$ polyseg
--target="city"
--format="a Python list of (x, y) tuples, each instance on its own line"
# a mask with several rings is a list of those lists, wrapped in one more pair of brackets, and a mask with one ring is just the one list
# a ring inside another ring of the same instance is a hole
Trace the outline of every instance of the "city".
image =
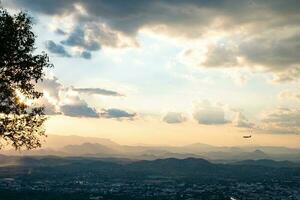
[[(291, 199), (296, 200), (300, 199), (300, 167), (292, 168), (287, 167), (285, 168), (243, 165), (239, 166), (207, 163), (203, 160), (189, 158), (181, 160), (173, 159), (166, 159), (151, 161), (139, 161), (127, 164), (121, 164), (99, 161), (95, 161), (95, 159), (83, 158), (70, 159), (66, 158), (68, 163), (62, 164), (64, 159), (61, 159), (58, 165), (54, 167), (43, 167), (39, 165), (27, 165), (16, 167), (2, 167), (0, 170), (0, 198), (9, 200), (18, 198), (27, 199), (37, 199), (42, 197), (45, 199), (88, 199), (92, 200), (105, 199), (167, 199), (184, 199), (188, 200), (205, 199), (226, 199), (230, 200), (239, 199), (255, 200), (266, 199)], [(183, 168), (188, 163), (195, 167), (185, 169)], [(167, 167), (171, 168), (174, 166), (172, 170), (168, 171)], [(253, 176), (254, 170), (258, 176)], [(50, 158), (45, 158), (49, 163)], [(40, 160), (41, 163), (45, 161)]]

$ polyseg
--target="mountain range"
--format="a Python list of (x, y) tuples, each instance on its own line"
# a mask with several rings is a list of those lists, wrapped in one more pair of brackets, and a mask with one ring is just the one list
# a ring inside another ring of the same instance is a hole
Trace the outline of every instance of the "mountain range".
[(231, 162), (243, 160), (271, 159), (276, 160), (283, 160), (300, 161), (300, 149), (296, 149), (284, 147), (264, 146), (248, 146), (226, 147), (222, 147), (199, 143), (182, 146), (137, 146), (121, 145), (108, 139), (89, 137), (74, 136), (74, 135), (69, 136), (49, 135), (43, 148), (34, 150), (17, 152), (13, 150), (2, 150), (0, 153), (6, 155), (28, 155), (43, 156), (47, 155), (62, 156), (77, 156), (86, 157), (109, 158), (126, 158), (136, 160), (151, 160), (169, 158), (175, 158), (182, 159), (190, 157), (201, 158), (217, 162)]
[(289, 176), (294, 176), (296, 172), (299, 175), (300, 163), (285, 161), (277, 161), (265, 159), (257, 160), (247, 160), (234, 162), (225, 164), (219, 163), (214, 163), (204, 159), (198, 158), (191, 158), (179, 159), (173, 158), (150, 160), (136, 160), (108, 159), (85, 157), (68, 157), (46, 156), (5, 156), (1, 155), (0, 160), (3, 166), (0, 166), (0, 174), (6, 171), (15, 173), (15, 175), (19, 174), (28, 173), (28, 169), (32, 173), (63, 173), (65, 174), (70, 173), (74, 174), (79, 173), (92, 173), (99, 174), (114, 173), (109, 176), (116, 176), (120, 178), (126, 176), (135, 176), (139, 173), (141, 177), (147, 174), (147, 175), (179, 177), (184, 176), (190, 177), (199, 176), (203, 178), (208, 177), (221, 177), (244, 178), (242, 177), (253, 178), (253, 174), (260, 175), (262, 179), (266, 176), (272, 177), (272, 173), (276, 174), (277, 171), (289, 173)]

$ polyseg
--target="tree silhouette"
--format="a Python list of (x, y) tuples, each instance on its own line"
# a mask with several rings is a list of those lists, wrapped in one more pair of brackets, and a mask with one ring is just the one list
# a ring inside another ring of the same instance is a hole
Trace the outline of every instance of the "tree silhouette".
[(26, 104), (23, 99), (39, 99), (43, 94), (35, 90), (35, 85), (38, 81), (42, 81), (44, 74), (44, 68), (48, 68), (53, 66), (49, 62), (49, 58), (44, 52), (39, 55), (34, 55), (35, 45), (35, 35), (32, 31), (32, 20), (24, 11), (14, 15), (9, 14), (5, 9), (0, 8), (0, 144), (0, 148), (6, 145), (11, 145), (17, 150), (25, 148), (30, 149), (36, 148), (41, 146), (41, 136), (45, 136), (45, 131), (43, 125), (46, 118), (42, 107), (36, 107)]

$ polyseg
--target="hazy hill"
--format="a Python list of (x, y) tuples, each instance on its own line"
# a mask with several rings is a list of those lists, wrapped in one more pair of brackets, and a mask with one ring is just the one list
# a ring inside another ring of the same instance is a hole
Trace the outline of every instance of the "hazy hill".
[(153, 160), (161, 158), (186, 158), (190, 157), (201, 158), (223, 162), (245, 160), (269, 159), (278, 160), (287, 160), (300, 161), (300, 149), (295, 149), (283, 147), (261, 146), (249, 146), (227, 147), (221, 147), (198, 143), (182, 146), (138, 146), (120, 145), (108, 139), (88, 137), (74, 136), (75, 135), (67, 136), (49, 135), (47, 142), (42, 149), (39, 149), (27, 151), (17, 152), (13, 150), (5, 151), (1, 151), (2, 154), (9, 155), (32, 155), (43, 156), (47, 155), (64, 156), (89, 156), (102, 158), (106, 157), (125, 158), (143, 160)]
[(90, 143), (82, 143), (84, 144), (76, 145), (68, 145), (60, 149), (60, 151), (69, 155), (96, 155), (94, 154), (110, 155), (117, 154), (118, 152), (108, 146), (102, 145), (104, 144)]
[(215, 165), (206, 160), (202, 159), (190, 158), (181, 159), (169, 158), (167, 159), (159, 159), (151, 161), (140, 161), (129, 164), (129, 165), (132, 170), (139, 171), (147, 171), (148, 173), (163, 174), (169, 174), (167, 175), (174, 174), (178, 175), (185, 174), (189, 174), (198, 172), (199, 170), (201, 171), (206, 170), (213, 169)]
[(300, 163), (296, 163), (288, 161), (276, 161), (268, 159), (261, 159), (259, 160), (245, 160), (233, 163), (231, 164), (240, 165), (257, 166), (274, 167), (300, 167)]
[(5, 177), (7, 173), (13, 174), (10, 176), (20, 176), (23, 174), (27, 178), (29, 170), (31, 179), (33, 179), (48, 176), (68, 177), (67, 176), (73, 177), (79, 174), (91, 175), (91, 178), (97, 177), (124, 178), (130, 178), (141, 179), (153, 176), (187, 178), (192, 180), (197, 178), (197, 181), (215, 181), (222, 180), (225, 178), (245, 180), (246, 179), (264, 180), (267, 178), (272, 178), (275, 176), (281, 176), (288, 179), (297, 175), (300, 175), (300, 165), (296, 163), (286, 162), (280, 162), (269, 160), (247, 161), (231, 164), (215, 164), (203, 159), (190, 158), (182, 159), (169, 158), (167, 159), (159, 159), (151, 161), (147, 161), (115, 162), (92, 158), (84, 158), (68, 157), (64, 158), (58, 157), (12, 157), (18, 165), (14, 167), (8, 166), (4, 166), (0, 167), (0, 173)]
[(63, 136), (61, 135), (54, 135), (50, 134), (52, 135), (48, 135), (44, 144), (43, 145), (44, 148), (59, 149), (69, 145), (80, 145), (86, 143), (94, 143), (101, 144), (105, 146), (112, 147), (117, 147), (120, 145), (114, 142), (109, 139), (93, 137), (86, 137), (74, 135)]

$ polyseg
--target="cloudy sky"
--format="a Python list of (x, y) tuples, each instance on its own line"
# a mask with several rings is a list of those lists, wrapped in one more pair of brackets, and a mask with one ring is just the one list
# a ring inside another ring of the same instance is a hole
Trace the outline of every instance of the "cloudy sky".
[[(153, 1), (145, 0), (42, 0), (2, 0), (3, 6), (13, 13), (20, 10), (27, 11), (35, 21), (34, 30), (37, 35), (37, 52), (46, 51), (55, 67), (47, 72), (45, 80), (36, 87), (44, 92), (44, 96), (39, 103), (44, 105), (49, 116), (46, 129), (48, 134), (72, 134), (110, 138), (117, 142), (125, 144), (158, 144), (181, 145), (199, 142), (217, 145), (280, 145), (300, 148), (300, 11), (300, 4), (298, 0), (170, 0)], [(243, 135), (252, 134), (252, 139), (243, 139)]]

